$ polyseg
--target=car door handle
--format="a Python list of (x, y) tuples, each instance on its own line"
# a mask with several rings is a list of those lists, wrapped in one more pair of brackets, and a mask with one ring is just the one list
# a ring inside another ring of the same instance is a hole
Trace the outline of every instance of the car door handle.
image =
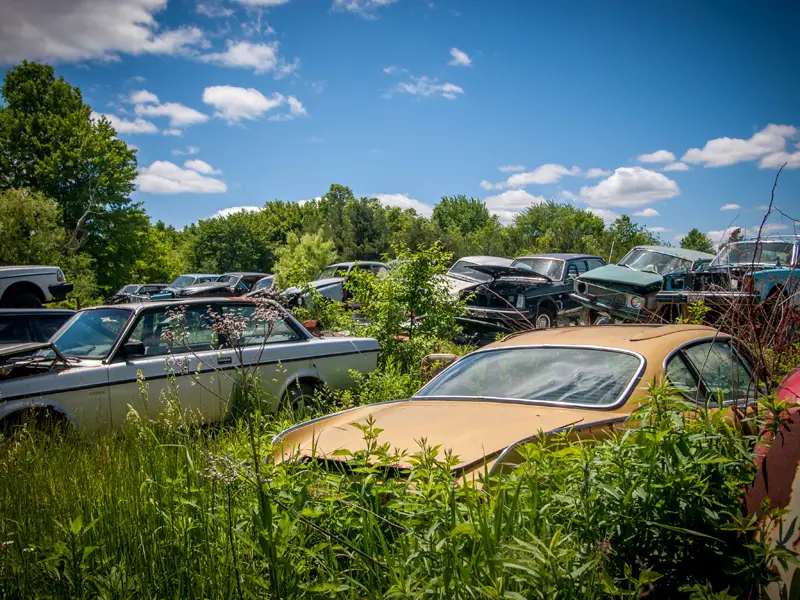
[(224, 364), (231, 364), (232, 362), (232, 358), (230, 357), (220, 357), (217, 359), (217, 363), (221, 365)]

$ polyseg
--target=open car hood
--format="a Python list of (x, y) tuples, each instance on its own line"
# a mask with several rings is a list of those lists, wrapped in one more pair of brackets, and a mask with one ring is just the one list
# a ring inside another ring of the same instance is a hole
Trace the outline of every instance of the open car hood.
[(583, 274), (577, 279), (591, 281), (601, 285), (604, 283), (612, 283), (649, 288), (650, 287), (661, 287), (663, 283), (663, 278), (661, 274), (644, 271), (641, 271), (613, 264), (597, 268)]
[(206, 283), (192, 285), (182, 289), (178, 293), (182, 296), (189, 296), (210, 291), (226, 289), (234, 285), (230, 282), (204, 282)]
[(540, 279), (547, 282), (550, 279), (545, 276), (537, 273), (528, 269), (522, 269), (517, 267), (494, 265), (470, 265), (470, 269), (487, 274), (495, 278), (504, 277), (519, 277)]
[(281, 293), (284, 295), (294, 295), (302, 293), (306, 286), (316, 289), (320, 289), (329, 286), (343, 283), (346, 278), (340, 277), (336, 277), (334, 278), (329, 278), (314, 280), (303, 286), (295, 286), (288, 288)]
[(457, 400), (408, 399), (356, 408), (317, 419), (290, 429), (277, 436), (274, 442), (276, 460), (307, 459), (312, 458), (346, 462), (349, 458), (343, 451), (355, 452), (365, 450), (364, 433), (352, 424), (364, 425), (370, 415), (374, 420), (374, 428), (382, 430), (377, 439), (378, 445), (388, 443), (390, 456), (397, 450), (406, 454), (395, 460), (392, 466), (399, 468), (412, 468), (412, 456), (420, 450), (420, 441), (424, 439), (429, 447), (440, 446), (439, 460), (447, 449), (459, 458), (453, 470), (465, 471), (497, 458), (507, 447), (525, 438), (575, 425), (604, 422), (613, 418), (622, 419), (627, 415), (621, 412), (545, 406), (518, 402), (473, 399)]

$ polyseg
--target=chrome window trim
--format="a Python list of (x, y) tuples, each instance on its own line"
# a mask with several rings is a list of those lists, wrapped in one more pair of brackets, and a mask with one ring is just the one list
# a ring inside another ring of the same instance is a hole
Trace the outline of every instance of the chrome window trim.
[(541, 431), (538, 433), (521, 438), (513, 442), (501, 452), (495, 461), (488, 474), (490, 477), (495, 473), (497, 469), (503, 465), (503, 461), (509, 453), (519, 446), (536, 440), (541, 436), (546, 437), (551, 435), (569, 431), (579, 431), (595, 427), (602, 427), (627, 420), (630, 415), (623, 415), (616, 417), (600, 421), (594, 421), (587, 423), (579, 424), (575, 423), (547, 431)]
[[(667, 366), (670, 361), (684, 349), (696, 345), (704, 343), (725, 342), (729, 343), (734, 342), (739, 346), (743, 346), (749, 353), (749, 350), (743, 342), (734, 336), (727, 334), (721, 333), (717, 335), (701, 337), (685, 342), (674, 348), (665, 358), (662, 366), (664, 377), (667, 377)], [(727, 400), (723, 402), (721, 408), (735, 405), (748, 406), (755, 404), (756, 400), (744, 400)], [(750, 376), (750, 383), (754, 384), (752, 366), (749, 362), (749, 356), (744, 356), (748, 361), (742, 363)], [(686, 394), (681, 394), (700, 406), (700, 403), (697, 398), (691, 398)], [(756, 395), (758, 397), (758, 390), (756, 386)], [(737, 353), (740, 352), (737, 346)]]
[[(466, 355), (453, 363), (432, 379), (412, 396), (411, 400), (447, 400), (480, 401), (515, 403), (537, 406), (547, 406), (596, 410), (612, 410), (624, 405), (646, 369), (647, 363), (646, 358), (640, 353), (631, 350), (605, 346), (585, 345), (539, 344), (537, 345), (519, 345), (482, 349)], [(617, 400), (610, 404), (585, 404), (501, 397), (485, 396), (423, 396), (419, 395), (441, 378), (456, 365), (466, 358), (474, 355), (502, 351), (528, 349), (542, 349), (545, 348), (593, 350), (626, 354), (639, 359), (639, 366)]]

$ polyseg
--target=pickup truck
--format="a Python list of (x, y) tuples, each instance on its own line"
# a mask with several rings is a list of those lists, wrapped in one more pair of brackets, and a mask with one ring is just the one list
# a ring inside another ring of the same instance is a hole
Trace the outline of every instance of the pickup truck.
[(60, 268), (55, 266), (6, 266), (0, 268), (0, 307), (7, 308), (41, 308), (46, 302), (61, 301), (73, 290), (73, 285), (67, 283), (64, 274)]

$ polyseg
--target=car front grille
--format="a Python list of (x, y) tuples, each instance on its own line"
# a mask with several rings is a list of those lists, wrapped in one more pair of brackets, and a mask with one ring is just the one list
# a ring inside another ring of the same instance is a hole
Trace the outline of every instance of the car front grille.
[(622, 306), (626, 306), (627, 295), (607, 288), (590, 283), (588, 282), (586, 294), (604, 302), (610, 303)]

